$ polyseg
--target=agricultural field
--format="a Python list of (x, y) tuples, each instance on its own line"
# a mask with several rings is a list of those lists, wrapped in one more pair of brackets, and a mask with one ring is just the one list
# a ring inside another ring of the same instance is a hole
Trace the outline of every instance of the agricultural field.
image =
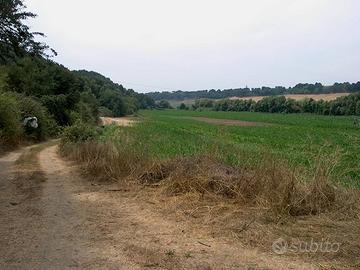
[[(360, 127), (353, 124), (353, 117), (338, 117), (304, 114), (276, 114), (237, 112), (212, 112), (206, 111), (202, 112), (170, 110), (158, 111), (145, 110), (140, 112), (142, 122), (124, 131), (140, 145), (147, 148), (146, 152), (154, 158), (165, 159), (180, 156), (215, 155), (227, 164), (237, 166), (244, 162), (254, 165), (267, 154), (282, 160), (297, 168), (303, 168), (305, 172), (312, 168), (316, 160), (321, 159), (326, 160), (330, 159), (334, 166), (331, 170), (331, 176), (334, 181), (345, 186), (360, 187)], [(110, 128), (107, 133), (115, 132)]]
[[(287, 99), (302, 100), (308, 98), (315, 99), (313, 100), (320, 101), (318, 100), (330, 101), (334, 100), (337, 98), (345, 96), (347, 96), (351, 93), (329, 93), (325, 94), (288, 94), (284, 95)], [(255, 101), (258, 101), (264, 98), (264, 96), (256, 96), (252, 97), (232, 97), (229, 99), (238, 99), (247, 100), (251, 99)]]
[[(299, 260), (294, 265), (312, 269), (303, 265), (309, 262), (321, 267), (313, 269), (357, 269), (359, 262), (356, 257), (359, 252), (358, 246), (360, 186), (360, 127), (353, 124), (353, 117), (334, 117), (311, 114), (280, 114), (232, 112), (163, 110), (141, 110), (131, 125), (123, 126), (115, 122), (102, 128), (93, 139), (80, 142), (72, 142), (66, 139), (60, 147), (62, 155), (79, 163), (87, 174), (105, 183), (116, 183), (116, 190), (123, 190), (135, 197), (137, 201), (150, 200), (153, 208), (168, 220), (183, 220), (196, 230), (196, 236), (205, 231), (205, 244), (213, 239), (227, 239), (232, 247), (241, 246), (248, 250), (256, 249), (271, 257), (269, 250), (279, 238), (289, 242), (300, 241), (321, 243), (325, 240), (341, 245), (341, 252), (329, 254), (288, 254), (281, 259)], [(269, 269), (283, 269), (277, 266)], [(69, 133), (78, 131), (69, 129)]]
[[(329, 93), (325, 94), (292, 94), (284, 95), (287, 99), (302, 100), (306, 98), (310, 98), (319, 101), (319, 100), (330, 101), (334, 100), (340, 97), (347, 96), (351, 93)], [(195, 99), (186, 99), (184, 100), (168, 100), (170, 103), (174, 108), (178, 107), (181, 103), (183, 103), (188, 106), (190, 106), (195, 103)], [(228, 99), (233, 100), (249, 100), (251, 99), (257, 102), (258, 101), (262, 99), (267, 96), (253, 96), (249, 97), (231, 97)], [(214, 99), (218, 101), (222, 99)]]

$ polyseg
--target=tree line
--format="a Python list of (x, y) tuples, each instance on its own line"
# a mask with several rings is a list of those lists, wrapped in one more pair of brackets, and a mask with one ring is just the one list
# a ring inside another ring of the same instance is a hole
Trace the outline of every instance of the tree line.
[[(9, 0), (0, 2), (0, 145), (15, 144), (25, 138), (40, 140), (53, 135), (66, 126), (72, 125), (78, 121), (95, 124), (99, 121), (99, 115), (114, 116), (122, 116), (133, 113), (140, 109), (151, 108), (155, 107), (155, 102), (151, 97), (137, 93), (131, 89), (127, 89), (96, 72), (83, 71), (72, 71), (52, 60), (52, 56), (56, 55), (56, 52), (44, 43), (36, 41), (38, 36), (45, 36), (38, 32), (31, 32), (29, 27), (25, 24), (27, 19), (37, 17), (32, 13), (27, 11), (22, 0)], [(35, 116), (39, 122), (39, 127), (33, 130), (24, 128), (21, 121), (27, 116)]]
[(151, 92), (146, 94), (155, 100), (174, 100), (197, 99), (207, 98), (208, 99), (220, 99), (234, 97), (270, 96), (274, 96), (292, 94), (315, 94), (338, 93), (351, 93), (360, 92), (360, 82), (354, 83), (344, 82), (346, 83), (336, 83), (331, 86), (325, 86), (320, 83), (311, 84), (305, 83), (300, 83), (292, 87), (287, 88), (280, 86), (275, 87), (247, 88), (242, 88), (219, 90), (212, 89), (210, 90), (188, 91), (175, 91), (171, 92), (167, 91), (163, 92)]
[(195, 101), (195, 105), (187, 106), (183, 103), (177, 109), (186, 110), (205, 110), (203, 109), (218, 111), (238, 111), (236, 112), (244, 111), (255, 112), (278, 113), (312, 113), (326, 115), (360, 115), (360, 93), (355, 93), (347, 96), (340, 97), (331, 101), (327, 101), (321, 100), (317, 101), (311, 98), (307, 98), (302, 100), (296, 100), (282, 96), (273, 96), (265, 97), (257, 102), (251, 99), (224, 99), (219, 101), (208, 99), (199, 99)]

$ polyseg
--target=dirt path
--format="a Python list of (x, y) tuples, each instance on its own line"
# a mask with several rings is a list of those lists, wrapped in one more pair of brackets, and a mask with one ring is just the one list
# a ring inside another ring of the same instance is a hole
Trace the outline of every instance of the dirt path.
[(198, 230), (194, 230), (186, 221), (173, 219), (162, 216), (149, 201), (133, 192), (119, 189), (119, 187), (95, 184), (81, 178), (73, 165), (59, 158), (56, 146), (41, 145), (10, 154), (0, 159), (0, 211), (1, 216), (0, 229), (0, 269), (318, 269), (314, 266), (284, 257), (261, 253), (230, 244), (225, 240), (212, 238)]

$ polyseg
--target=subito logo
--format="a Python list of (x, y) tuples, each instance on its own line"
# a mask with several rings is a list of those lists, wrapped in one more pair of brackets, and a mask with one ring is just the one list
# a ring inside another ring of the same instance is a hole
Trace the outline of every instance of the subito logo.
[(277, 254), (281, 255), (286, 253), (288, 249), (288, 245), (287, 241), (281, 238), (280, 238), (276, 240), (275, 240), (272, 245), (272, 250)]

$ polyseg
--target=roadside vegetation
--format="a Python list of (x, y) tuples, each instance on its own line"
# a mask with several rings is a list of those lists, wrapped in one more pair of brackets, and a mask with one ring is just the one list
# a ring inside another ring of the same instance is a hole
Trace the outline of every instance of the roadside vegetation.
[[(110, 140), (126, 145), (135, 152), (139, 151), (155, 159), (166, 159), (180, 157), (192, 157), (200, 155), (209, 155), (216, 156), (224, 163), (230, 166), (238, 166), (244, 164), (253, 164), (255, 168), (259, 159), (266, 154), (269, 154), (286, 161), (290, 166), (301, 168), (305, 171), (309, 171), (320, 154), (324, 158), (336, 155), (336, 163), (331, 175), (333, 181), (342, 185), (352, 187), (360, 187), (360, 164), (359, 133), (360, 127), (352, 124), (352, 117), (334, 117), (305, 114), (282, 114), (219, 112), (200, 112), (172, 110), (154, 111), (141, 111), (142, 121), (132, 127), (124, 128), (119, 128), (115, 126), (104, 128), (100, 137), (102, 141)], [(203, 122), (203, 118), (216, 119), (223, 121), (227, 120), (244, 121), (248, 123), (258, 123), (254, 126), (230, 125), (216, 125)], [(81, 127), (78, 131), (85, 130)]]
[[(267, 249), (276, 238), (285, 236), (291, 239), (300, 235), (305, 239), (320, 239), (325, 238), (345, 243), (342, 255), (336, 255), (338, 259), (353, 263), (354, 253), (360, 251), (356, 245), (356, 235), (351, 232), (360, 229), (358, 217), (360, 197), (358, 190), (360, 183), (358, 147), (359, 135), (359, 127), (353, 125), (350, 117), (334, 117), (303, 114), (285, 115), (281, 114), (202, 112), (163, 110), (161, 111), (140, 111), (141, 121), (129, 127), (122, 127), (111, 125), (86, 138), (75, 135), (82, 129), (68, 128), (61, 145), (62, 154), (81, 163), (86, 174), (92, 179), (119, 184), (128, 187), (141, 187), (144, 196), (154, 196), (159, 202), (159, 207), (183, 215), (194, 223), (199, 222), (221, 236), (234, 237), (246, 245)], [(240, 125), (214, 124), (201, 121), (205, 118), (223, 120), (242, 121)], [(246, 121), (259, 123), (253, 126), (241, 124)], [(304, 230), (312, 225), (318, 233)], [(346, 232), (346, 236), (339, 237), (339, 231)]]

